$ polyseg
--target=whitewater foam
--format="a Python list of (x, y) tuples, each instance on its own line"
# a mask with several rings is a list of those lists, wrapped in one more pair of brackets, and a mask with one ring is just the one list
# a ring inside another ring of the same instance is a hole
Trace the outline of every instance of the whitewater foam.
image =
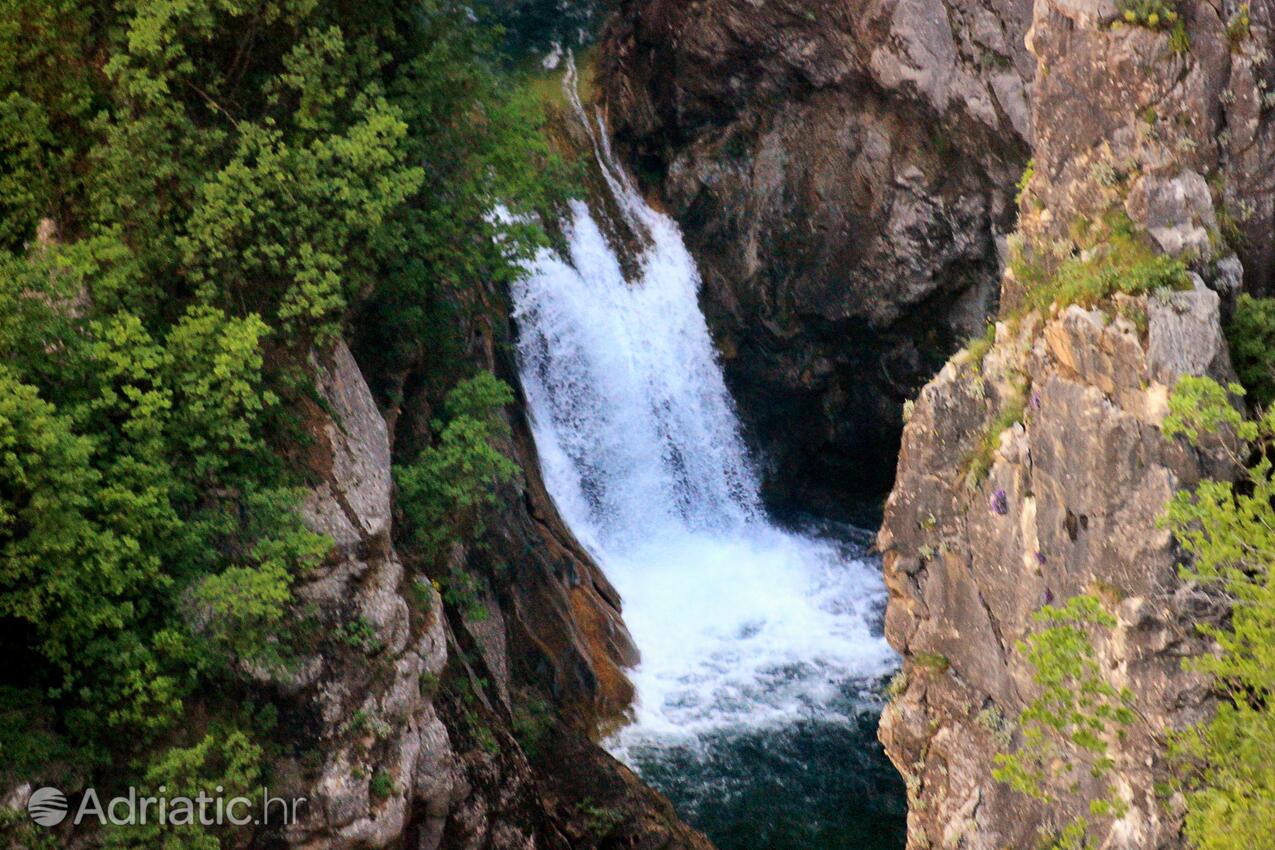
[(606, 181), (630, 227), (647, 238), (635, 280), (626, 280), (619, 261), (586, 204), (574, 201), (564, 228), (569, 255), (543, 250), (513, 291), (520, 371), (546, 484), (566, 522), (598, 561), (624, 599), (624, 617), (643, 658), (631, 675), (638, 692), (635, 721), (608, 743), (622, 759), (633, 748), (692, 742), (719, 733), (835, 715), (845, 707), (833, 707), (853, 682), (876, 681), (897, 663), (875, 625), (885, 594), (877, 570), (836, 541), (783, 530), (770, 522), (761, 506), (757, 480), (698, 300), (699, 275), (675, 222), (647, 206), (609, 152), (605, 133), (580, 111)]

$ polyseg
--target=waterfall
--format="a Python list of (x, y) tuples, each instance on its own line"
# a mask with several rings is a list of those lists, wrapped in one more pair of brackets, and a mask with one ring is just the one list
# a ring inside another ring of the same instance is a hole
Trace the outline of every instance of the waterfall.
[(520, 372), (546, 484), (565, 520), (624, 597), (624, 616), (643, 659), (631, 674), (638, 693), (634, 722), (608, 743), (622, 759), (641, 748), (706, 740), (716, 734), (788, 724), (845, 711), (839, 701), (854, 683), (875, 682), (896, 663), (877, 626), (885, 596), (880, 576), (852, 545), (779, 528), (767, 518), (759, 496), (759, 485), (698, 299), (699, 274), (674, 221), (648, 206), (611, 153), (604, 128), (582, 110), (571, 85), (573, 104), (590, 135), (601, 172), (627, 225), (643, 239), (636, 277), (626, 280), (620, 261), (585, 202), (572, 202), (565, 229), (567, 256), (544, 249), (513, 290)]

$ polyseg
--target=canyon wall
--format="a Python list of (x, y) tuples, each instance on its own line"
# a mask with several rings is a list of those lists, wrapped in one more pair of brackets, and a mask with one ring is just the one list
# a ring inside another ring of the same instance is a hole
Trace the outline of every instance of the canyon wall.
[[(1084, 780), (1047, 807), (993, 779), (996, 756), (1022, 744), (1018, 715), (1037, 692), (1017, 643), (1033, 631), (1032, 612), (1083, 592), (1099, 596), (1118, 624), (1094, 639), (1102, 669), (1133, 694), (1139, 720), (1115, 750), (1110, 782), (1124, 810), (1091, 826), (1101, 847), (1181, 847), (1181, 800), (1160, 799), (1166, 733), (1208, 715), (1211, 695), (1180, 662), (1209, 648), (1194, 626), (1224, 617), (1224, 604), (1178, 579), (1178, 549), (1156, 521), (1173, 491), (1234, 470), (1161, 434), (1169, 392), (1180, 375), (1231, 376), (1222, 326), (1237, 291), (1269, 292), (1275, 269), (1272, 4), (1187, 2), (1173, 7), (1180, 20), (1131, 21), (1109, 0), (1037, 0), (1033, 2), (682, 3), (627, 0), (606, 32), (601, 59), (601, 93), (617, 144), (681, 223), (705, 273), (704, 300), (742, 413), (770, 464), (772, 495), (822, 508), (890, 479), (902, 410), (909, 412), (880, 540), (890, 594), (886, 634), (906, 660), (880, 735), (908, 784), (910, 848), (1025, 848), (1081, 815), (1106, 788)], [(1042, 308), (1032, 282), (1004, 268), (1010, 255), (1082, 261), (1109, 248), (1100, 241), (1121, 227), (1190, 269), (1190, 287)], [(939, 363), (997, 313), (994, 337)], [(902, 402), (937, 371), (913, 403)], [(1014, 187), (1030, 160), (1019, 199)]]
[[(522, 467), (516, 479), (503, 487), (482, 545), (454, 545), (448, 564), (474, 577), (474, 602), (445, 601), (425, 568), (397, 538), (391, 469), (406, 445), (429, 440), (432, 398), (422, 387), (407, 392), (401, 405), (386, 407), (390, 428), (349, 348), (339, 342), (331, 352), (311, 358), (317, 396), (305, 412), (306, 441), (299, 442), (296, 461), (316, 480), (303, 507), (307, 525), (330, 536), (336, 546), (324, 565), (304, 578), (297, 590), (298, 604), (324, 635), (287, 678), (259, 673), (258, 684), (278, 695), (284, 746), (272, 767), (272, 793), (309, 798), (300, 820), (279, 836), (288, 846), (310, 848), (576, 848), (606, 846), (648, 846), (699, 850), (709, 843), (679, 820), (671, 806), (590, 740), (600, 723), (614, 721), (627, 707), (633, 691), (620, 668), (637, 660), (620, 615), (620, 599), (563, 524), (540, 482), (534, 448), (520, 408), (509, 415), (511, 439), (500, 448)], [(509, 330), (501, 321), (480, 315), (470, 330), (474, 345), (464, 360), (516, 380), (511, 364), (500, 362), (494, 337)]]
[[(1207, 478), (1234, 474), (1220, 460), (1161, 434), (1169, 394), (1180, 375), (1231, 378), (1221, 316), (1245, 275), (1234, 246), (1254, 265), (1269, 247), (1270, 234), (1244, 241), (1222, 231), (1252, 186), (1238, 182), (1249, 161), (1235, 155), (1236, 138), (1244, 135), (1260, 155), (1267, 113), (1242, 107), (1262, 92), (1253, 80), (1270, 76), (1265, 22), (1238, 35), (1230, 12), (1202, 2), (1183, 5), (1181, 34), (1121, 23), (1113, 5), (1039, 0), (1027, 43), (1039, 63), (1032, 106), (1034, 172), (1023, 193), (1016, 252), (1084, 259), (1119, 247), (1107, 243), (1103, 223), (1125, 220), (1160, 253), (1182, 259), (1192, 270), (1189, 290), (1106, 297), (1086, 308), (1060, 299), (1044, 310), (1023, 265), (1015, 264), (1004, 278), (1001, 315), (989, 350), (958, 353), (922, 391), (905, 428), (897, 476), (879, 539), (890, 593), (886, 634), (906, 660), (896, 697), (882, 718), (881, 739), (909, 785), (909, 848), (1024, 848), (1087, 817), (1094, 847), (1182, 847), (1182, 799), (1165, 796), (1167, 737), (1212, 710), (1208, 684), (1182, 667), (1184, 659), (1210, 650), (1195, 626), (1222, 621), (1225, 605), (1179, 577), (1180, 556), (1170, 533), (1156, 523), (1173, 492)], [(1137, 720), (1111, 743), (1112, 770), (1100, 778), (1088, 774), (1081, 754), (1075, 784), (1049, 788), (1049, 805), (1015, 792), (992, 777), (996, 757), (1024, 745), (1020, 713), (1040, 691), (1019, 643), (1037, 630), (1032, 612), (1082, 593), (1098, 596), (1117, 624), (1092, 636), (1105, 679), (1131, 693)], [(1111, 790), (1120, 807), (1113, 815), (1094, 816), (1088, 806)], [(1248, 275), (1258, 288), (1267, 267)]]
[(1028, 102), (1035, 61), (1022, 46), (1031, 11), (1026, 0), (888, 0), (864, 3), (715, 0), (694, 4), (657, 0), (625, 0), (604, 34), (599, 65), (599, 95), (619, 148), (679, 221), (704, 276), (703, 305), (723, 355), (727, 378), (752, 437), (768, 463), (768, 495), (837, 514), (849, 487), (874, 495), (889, 487), (902, 405), (964, 339), (978, 331), (996, 299), (1001, 237), (1013, 224), (1013, 186), (1027, 159), (1031, 125)]

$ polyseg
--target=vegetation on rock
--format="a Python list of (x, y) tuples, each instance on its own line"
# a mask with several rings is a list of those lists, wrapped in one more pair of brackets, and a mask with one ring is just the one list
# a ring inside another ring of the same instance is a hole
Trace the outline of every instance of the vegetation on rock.
[[(535, 100), (501, 70), (500, 33), (451, 0), (349, 4), (325, 0), (155, 0), (0, 0), (0, 532), (0, 647), (10, 662), (0, 696), (0, 773), (8, 780), (42, 780), (72, 792), (90, 783), (241, 788), (263, 779), (260, 711), (270, 698), (250, 685), (244, 670), (287, 669), (308, 626), (292, 606), (292, 583), (324, 558), (331, 543), (302, 526), (298, 508), (307, 479), (279, 459), (300, 439), (302, 402), (311, 398), (306, 357), (343, 336), (376, 334), (383, 366), (423, 361), (443, 385), (460, 377), (454, 313), (466, 292), (507, 282), (546, 237), (529, 212), (558, 202), (565, 173), (548, 150)], [(427, 544), (476, 531), (475, 509), (512, 466), (490, 443), (501, 435), (489, 413), (510, 399), (508, 388), (484, 374), (453, 391), (437, 441), (402, 473)], [(119, 847), (161, 846), (159, 837), (142, 829), (110, 838)], [(182, 846), (217, 847), (219, 837), (182, 836)]]
[(1058, 246), (1025, 246), (1020, 237), (1012, 247), (1010, 265), (1016, 284), (1023, 289), (1019, 309), (1034, 309), (1046, 314), (1052, 305), (1060, 308), (1072, 304), (1091, 307), (1119, 293), (1130, 295), (1149, 294), (1159, 289), (1178, 290), (1189, 289), (1191, 285), (1185, 264), (1156, 250), (1144, 234), (1139, 233), (1124, 211), (1116, 210), (1097, 220), (1081, 222), (1075, 230), (1074, 239)]
[[(1059, 605), (1046, 605), (1032, 616), (1038, 630), (1016, 647), (1029, 663), (1038, 693), (1016, 719), (1022, 736), (1017, 748), (998, 755), (994, 776), (1014, 789), (1046, 804), (1057, 804), (1059, 794), (1073, 793), (1080, 783), (1088, 781), (1103, 783), (1113, 767), (1112, 746), (1135, 719), (1131, 694), (1110, 684), (1092, 643), (1096, 632), (1113, 628), (1117, 623), (1095, 595), (1078, 595)], [(1061, 850), (1091, 846), (1088, 817), (1083, 814), (1057, 826), (1047, 838), (1048, 846)], [(1091, 799), (1088, 816), (1097, 817), (1118, 816), (1123, 809), (1115, 788), (1107, 785), (1104, 793)]]
[(1213, 679), (1221, 700), (1215, 715), (1209, 720), (1175, 737), (1173, 749), (1180, 765), (1178, 785), (1187, 798), (1186, 834), (1199, 850), (1234, 850), (1275, 845), (1275, 769), (1269, 755), (1275, 748), (1275, 663), (1275, 484), (1271, 454), (1275, 444), (1275, 412), (1269, 410), (1247, 420), (1231, 402), (1245, 391), (1239, 385), (1224, 387), (1206, 378), (1183, 378), (1170, 401), (1171, 414), (1165, 425), (1166, 435), (1184, 435), (1194, 446), (1206, 441), (1248, 468), (1238, 485), (1209, 480), (1175, 496), (1165, 518), (1190, 561), (1183, 574), (1206, 589), (1223, 595), (1232, 605), (1229, 620), (1221, 627), (1200, 626), (1217, 643), (1218, 653), (1189, 660), (1190, 665)]
[(1232, 362), (1242, 385), (1247, 389), (1249, 400), (1262, 407), (1269, 407), (1275, 400), (1275, 299), (1257, 298), (1243, 293), (1237, 301), (1234, 314), (1226, 330)]

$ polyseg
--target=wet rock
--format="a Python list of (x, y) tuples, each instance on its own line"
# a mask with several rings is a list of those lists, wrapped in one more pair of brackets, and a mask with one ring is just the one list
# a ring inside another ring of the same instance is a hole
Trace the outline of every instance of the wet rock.
[(800, 4), (718, 0), (692, 5), (669, 0), (626, 0), (604, 38), (599, 78), (606, 113), (618, 142), (680, 222), (704, 276), (704, 308), (722, 350), (727, 377), (745, 420), (771, 465), (767, 492), (833, 510), (849, 487), (878, 492), (890, 480), (903, 402), (964, 338), (979, 331), (995, 300), (1000, 262), (996, 239), (1013, 224), (1013, 185), (1026, 161), (1032, 60), (1022, 45), (1031, 7), (1020, 0), (982, 4), (953, 0), (882, 0), (853, 8), (826, 0)]

